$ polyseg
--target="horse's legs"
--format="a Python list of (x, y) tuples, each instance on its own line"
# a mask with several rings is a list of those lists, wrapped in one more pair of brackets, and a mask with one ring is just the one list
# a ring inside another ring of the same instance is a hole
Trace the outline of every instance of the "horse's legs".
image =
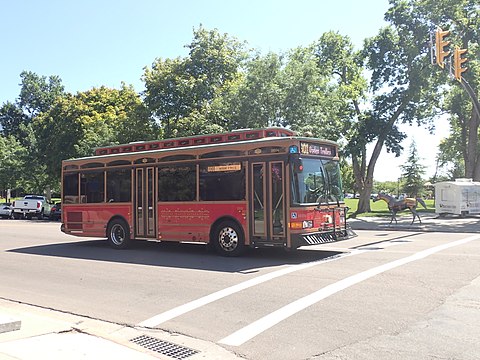
[(396, 211), (391, 210), (392, 215), (390, 223), (391, 225), (394, 219), (396, 224), (397, 224), (396, 213)]
[(411, 208), (410, 211), (412, 212), (413, 216), (412, 223), (410, 224), (413, 224), (415, 220), (416, 216), (421, 224), (421, 219), (418, 213), (415, 208)]

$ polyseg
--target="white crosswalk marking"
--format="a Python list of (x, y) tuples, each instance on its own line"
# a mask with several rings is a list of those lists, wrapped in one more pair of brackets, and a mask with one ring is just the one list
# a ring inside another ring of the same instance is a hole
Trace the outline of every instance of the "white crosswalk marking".
[(203, 306), (220, 299), (243, 290), (290, 273), (318, 265), (321, 263), (325, 263), (337, 260), (345, 257), (359, 254), (366, 251), (361, 250), (356, 250), (351, 252), (316, 261), (295, 265), (263, 275), (254, 278), (208, 295), (172, 309), (139, 323), (138, 326), (143, 327), (153, 328), (167, 321)]
[(295, 301), (273, 312), (220, 340), (219, 343), (234, 346), (239, 346), (268, 329), (289, 317), (318, 302), (330, 296), (356, 284), (390, 270), (427, 257), (431, 255), (449, 248), (465, 244), (472, 241), (480, 239), (480, 235), (475, 235), (470, 237), (441, 245), (425, 250), (419, 252), (407, 257), (373, 268), (351, 276), (325, 287), (309, 295)]

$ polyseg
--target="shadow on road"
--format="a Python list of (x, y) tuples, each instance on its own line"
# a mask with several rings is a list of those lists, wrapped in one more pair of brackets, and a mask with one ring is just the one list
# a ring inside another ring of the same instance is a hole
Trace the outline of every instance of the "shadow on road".
[(35, 255), (110, 262), (165, 267), (169, 267), (226, 272), (239, 272), (246, 273), (255, 272), (258, 268), (287, 265), (292, 265), (327, 259), (340, 254), (340, 252), (315, 250), (311, 249), (288, 252), (283, 249), (251, 249), (243, 257), (231, 258), (219, 256), (207, 249), (206, 244), (178, 243), (138, 241), (132, 248), (125, 250), (115, 250), (109, 247), (106, 240), (98, 240), (42, 245), (8, 250), (8, 252)]

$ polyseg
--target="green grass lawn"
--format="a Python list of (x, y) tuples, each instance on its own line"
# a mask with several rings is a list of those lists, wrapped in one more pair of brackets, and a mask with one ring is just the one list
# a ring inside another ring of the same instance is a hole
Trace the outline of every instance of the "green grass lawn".
[[(374, 217), (391, 216), (390, 212), (385, 201), (381, 201), (373, 202), (371, 199), (370, 203), (371, 211), (372, 212), (359, 214), (360, 216), (365, 217), (371, 216)], [(424, 209), (422, 205), (418, 203), (417, 209), (420, 213), (425, 212), (430, 213), (434, 213), (435, 209), (434, 200), (425, 200), (426, 206), (427, 204), (427, 209)], [(345, 199), (345, 203), (349, 208), (347, 215), (349, 218), (357, 209), (358, 203), (358, 199)], [(406, 210), (398, 213), (399, 217), (404, 214), (410, 216), (410, 210)]]

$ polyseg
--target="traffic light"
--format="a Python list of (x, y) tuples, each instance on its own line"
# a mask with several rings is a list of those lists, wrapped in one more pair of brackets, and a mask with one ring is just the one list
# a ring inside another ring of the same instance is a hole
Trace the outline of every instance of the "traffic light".
[(462, 67), (463, 63), (467, 62), (467, 59), (461, 56), (467, 52), (467, 49), (461, 49), (457, 47), (456, 46), (454, 53), (454, 71), (455, 79), (461, 82), (462, 80), (462, 73), (466, 71), (468, 67)]
[(436, 63), (442, 68), (444, 68), (445, 64), (444, 63), (444, 59), (451, 53), (446, 48), (450, 43), (450, 41), (445, 40), (445, 37), (449, 35), (451, 31), (442, 31), (442, 29), (438, 28), (437, 27), (436, 34)]

